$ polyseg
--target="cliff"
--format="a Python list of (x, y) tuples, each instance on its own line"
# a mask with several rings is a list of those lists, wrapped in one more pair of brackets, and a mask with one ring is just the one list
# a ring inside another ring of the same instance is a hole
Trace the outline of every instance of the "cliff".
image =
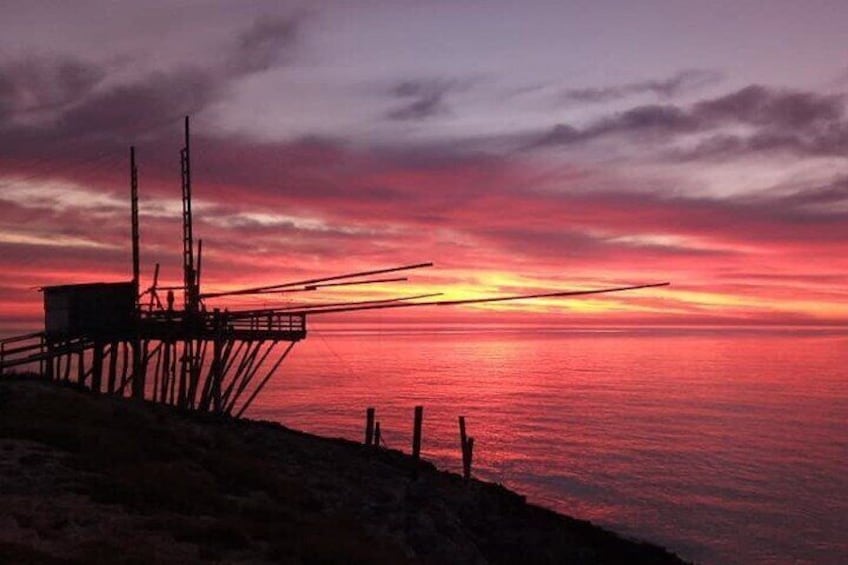
[(495, 484), (464, 480), (395, 451), (373, 449), (343, 440), (322, 438), (294, 431), (274, 423), (214, 418), (157, 405), (107, 397), (30, 379), (0, 379), (0, 543), (0, 561), (37, 563), (110, 562), (128, 563), (221, 561), (229, 563), (409, 563), (681, 563), (676, 556), (652, 544), (627, 540), (593, 525), (526, 503), (523, 497)]

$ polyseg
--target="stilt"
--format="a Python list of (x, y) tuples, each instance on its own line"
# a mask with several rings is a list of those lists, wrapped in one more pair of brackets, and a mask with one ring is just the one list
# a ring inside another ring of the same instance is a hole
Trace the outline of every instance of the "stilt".
[(373, 444), (374, 434), (374, 426), (375, 408), (369, 407), (366, 411), (366, 420), (365, 441), (365, 445), (370, 446)]
[(94, 344), (92, 354), (92, 375), (91, 390), (97, 393), (102, 392), (102, 378), (103, 356), (103, 352), (104, 346), (102, 342), (96, 341)]
[(423, 406), (416, 406), (414, 410), (414, 428), (413, 433), (412, 456), (414, 460), (418, 461), (420, 458), (422, 435), (423, 411)]

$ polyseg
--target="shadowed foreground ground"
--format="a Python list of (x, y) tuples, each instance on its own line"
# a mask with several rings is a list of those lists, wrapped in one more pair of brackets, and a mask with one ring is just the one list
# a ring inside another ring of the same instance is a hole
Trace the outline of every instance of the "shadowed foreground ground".
[(315, 563), (361, 562), (374, 563), (680, 563), (676, 557), (657, 546), (625, 540), (590, 524), (525, 503), (523, 498), (500, 486), (474, 481), (467, 485), (458, 477), (421, 463), (416, 480), (411, 459), (397, 452), (377, 451), (347, 441), (319, 438), (265, 422), (222, 420), (177, 412), (171, 408), (94, 395), (49, 383), (3, 379), (0, 388), (0, 561), (32, 563), (104, 562), (140, 563), (197, 561)]

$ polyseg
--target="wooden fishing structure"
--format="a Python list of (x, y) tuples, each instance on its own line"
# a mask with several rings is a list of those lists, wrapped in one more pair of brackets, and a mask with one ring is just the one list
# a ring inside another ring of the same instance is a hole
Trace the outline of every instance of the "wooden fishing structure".
[[(429, 262), (214, 293), (201, 293), (202, 239), (195, 244), (192, 221), (192, 178), (189, 117), (184, 118), (185, 144), (180, 151), (181, 172), (183, 285), (179, 287), (159, 287), (159, 264), (154, 271), (152, 286), (141, 292), (139, 285), (140, 263), (138, 180), (135, 149), (130, 147), (130, 185), (132, 256), (132, 280), (119, 282), (104, 282), (43, 287), (45, 322), (43, 331), (0, 340), (0, 373), (13, 368), (35, 367), (45, 378), (72, 382), (98, 393), (119, 395), (173, 405), (185, 409), (241, 416), (276, 372), (296, 344), (307, 336), (307, 317), (323, 314), (409, 307), (448, 306), (552, 297), (566, 297), (609, 293), (668, 285), (664, 283), (633, 285), (593, 290), (565, 291), (461, 300), (431, 300), (437, 293), (387, 299), (234, 310), (212, 307), (213, 300), (223, 297), (314, 291), (321, 288), (403, 281), (406, 277), (377, 277), (432, 266)], [(182, 292), (183, 308), (175, 308), (175, 289)], [(164, 305), (159, 293), (167, 291)]]

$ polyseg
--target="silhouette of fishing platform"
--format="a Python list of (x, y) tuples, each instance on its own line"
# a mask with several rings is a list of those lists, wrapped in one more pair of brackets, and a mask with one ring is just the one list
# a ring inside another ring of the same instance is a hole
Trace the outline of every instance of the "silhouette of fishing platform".
[[(569, 297), (611, 293), (669, 285), (665, 282), (588, 290), (564, 291), (458, 300), (429, 300), (440, 294), (425, 294), (387, 299), (231, 310), (211, 306), (215, 299), (234, 296), (267, 295), (318, 290), (329, 287), (363, 285), (403, 281), (406, 277), (373, 277), (433, 266), (428, 262), (213, 293), (201, 293), (202, 239), (195, 244), (192, 221), (192, 186), (189, 117), (184, 118), (185, 146), (180, 150), (182, 202), (183, 285), (178, 287), (158, 286), (159, 264), (155, 266), (152, 285), (143, 291), (139, 288), (140, 258), (138, 190), (138, 171), (134, 146), (130, 148), (130, 184), (132, 251), (132, 280), (124, 282), (104, 282), (43, 287), (45, 319), (44, 330), (0, 340), (0, 373), (15, 367), (36, 367), (44, 378), (72, 382), (98, 393), (114, 394), (173, 405), (181, 408), (241, 417), (264, 388), (297, 343), (307, 337), (307, 317), (324, 314), (396, 308), (474, 304), (542, 298)], [(183, 293), (182, 309), (175, 308), (175, 290)], [(160, 292), (167, 292), (164, 304)]]

